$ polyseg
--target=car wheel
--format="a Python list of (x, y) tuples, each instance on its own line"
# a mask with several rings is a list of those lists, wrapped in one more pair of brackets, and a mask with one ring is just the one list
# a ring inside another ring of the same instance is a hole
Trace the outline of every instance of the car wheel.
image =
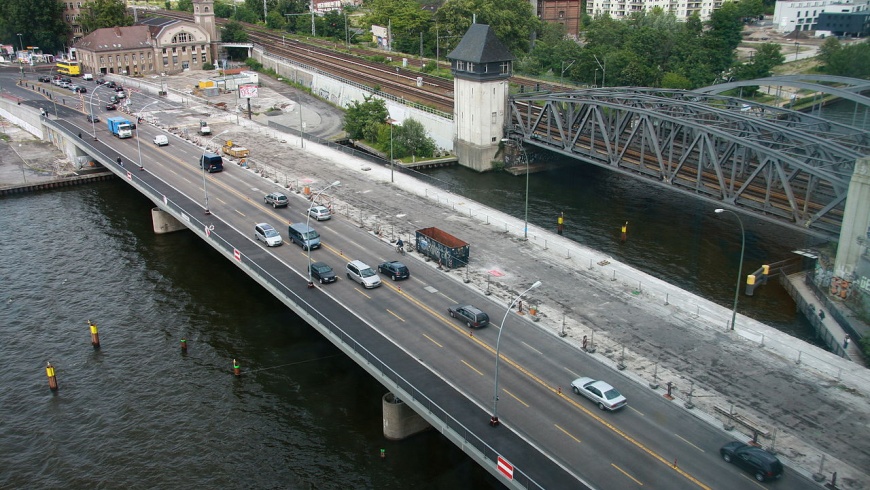
[(277, 205), (274, 201), (273, 203), (273, 209), (276, 209), (277, 207)]
[(760, 482), (764, 482), (765, 478), (764, 479), (764, 474), (761, 472), (756, 472), (755, 475), (755, 479)]
[(472, 327), (471, 322), (466, 321), (466, 324), (468, 328), (471, 328)]
[(601, 410), (605, 410), (606, 408), (603, 402), (599, 402), (598, 405), (599, 409)]
[(722, 456), (723, 460), (728, 463), (732, 462), (731, 461), (731, 455), (727, 453), (723, 453)]
[(393, 275), (392, 273), (391, 278), (394, 282), (396, 279), (396, 275), (394, 274)]
[(319, 280), (320, 284), (324, 284), (324, 282), (323, 278), (320, 278)]
[(574, 393), (579, 395), (580, 394), (580, 390), (575, 386), (572, 386), (573, 391)]

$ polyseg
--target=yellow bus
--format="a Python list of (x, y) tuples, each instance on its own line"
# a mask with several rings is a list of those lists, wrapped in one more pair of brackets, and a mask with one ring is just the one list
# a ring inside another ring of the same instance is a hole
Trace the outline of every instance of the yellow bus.
[(57, 73), (70, 76), (81, 76), (81, 63), (77, 61), (60, 61), (56, 63)]

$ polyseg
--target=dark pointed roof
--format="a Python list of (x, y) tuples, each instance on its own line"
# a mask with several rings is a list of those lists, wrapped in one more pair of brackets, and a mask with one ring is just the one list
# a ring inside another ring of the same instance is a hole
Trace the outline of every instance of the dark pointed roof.
[(512, 61), (516, 59), (507, 48), (496, 36), (489, 25), (481, 24), (472, 24), (457, 46), (446, 58), (469, 62), (478, 63), (487, 63), (507, 61)]

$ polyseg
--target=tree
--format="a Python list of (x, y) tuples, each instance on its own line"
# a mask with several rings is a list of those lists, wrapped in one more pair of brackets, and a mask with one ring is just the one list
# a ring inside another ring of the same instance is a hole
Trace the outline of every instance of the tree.
[(866, 43), (852, 44), (847, 46), (831, 45), (826, 41), (822, 48), (820, 55), (825, 65), (825, 69), (828, 74), (842, 76), (857, 78), (866, 78), (870, 77), (870, 44)]
[(369, 96), (364, 98), (364, 102), (354, 101), (349, 104), (346, 111), (344, 129), (352, 139), (362, 139), (375, 143), (378, 139), (379, 126), (383, 125), (387, 120), (389, 116), (384, 100)]
[[(23, 42), (25, 46), (37, 46), (47, 53), (54, 53), (59, 51), (64, 47), (70, 33), (70, 26), (63, 21), (63, 5), (55, 0), (2, 0), (0, 4), (0, 39), (13, 40), (12, 44), (17, 45)], [(17, 33), (23, 34), (20, 41)]]
[(420, 33), (429, 31), (432, 15), (429, 11), (421, 9), (419, 4), (414, 0), (371, 0), (366, 4), (369, 10), (360, 21), (364, 24), (369, 25), (389, 26), (391, 31), (393, 49), (400, 52), (413, 53), (418, 51)]
[[(248, 35), (243, 25), (239, 21), (232, 20), (223, 26), (221, 33), (221, 40), (224, 42), (230, 42), (245, 43), (249, 41)], [(247, 57), (247, 48), (226, 48), (230, 58), (236, 60), (241, 60)]]
[(449, 35), (460, 36), (464, 35), (470, 26), (476, 14), (476, 23), (490, 25), (498, 38), (513, 53), (521, 53), (531, 51), (530, 40), (533, 33), (541, 29), (542, 23), (534, 14), (531, 4), (526, 0), (447, 0), (437, 11), (435, 15), (435, 22), (439, 27), (440, 35)]
[(214, 2), (214, 16), (221, 18), (229, 18), (233, 15), (235, 5), (219, 1)]
[(123, 0), (92, 0), (82, 9), (86, 11), (81, 17), (81, 22), (82, 28), (85, 34), (89, 33), (101, 28), (120, 26), (129, 26), (133, 25), (133, 17), (127, 14), (126, 5)]
[(393, 128), (394, 153), (394, 157), (401, 158), (406, 156), (423, 157), (430, 157), (434, 154), (436, 147), (434, 140), (427, 136), (425, 128), (423, 124), (413, 119), (408, 119), (404, 123)]
[(192, 0), (177, 0), (176, 9), (176, 10), (188, 12), (193, 12), (193, 7)]

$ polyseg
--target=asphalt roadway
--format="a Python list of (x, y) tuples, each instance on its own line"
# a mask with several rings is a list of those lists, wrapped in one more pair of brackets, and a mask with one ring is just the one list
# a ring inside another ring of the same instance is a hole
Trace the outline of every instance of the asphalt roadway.
[[(611, 373), (606, 378), (630, 394), (639, 390), (662, 396), (665, 388), (649, 389), (655, 363), (660, 384), (675, 382), (675, 399), (669, 403), (719, 430), (724, 419), (712, 407), (733, 405), (736, 413), (754, 420), (775, 435), (775, 439), (760, 439), (765, 447), (773, 447), (794, 471), (807, 474), (819, 471), (823, 453), (826, 461), (821, 471), (827, 477), (836, 470), (841, 488), (867, 488), (870, 463), (866, 399), (870, 389), (866, 370), (742, 316), (735, 332), (722, 329), (731, 311), (684, 292), (546, 230), (530, 227), (531, 242), (521, 241), (522, 221), (424, 184), (399, 172), (392, 184), (390, 169), (361, 161), (307, 142), (303, 150), (297, 138), (264, 130), (238, 128), (231, 113), (213, 124), (214, 134), (227, 130), (225, 136), (251, 149), (255, 159), (283, 172), (296, 187), (302, 182), (315, 189), (335, 180), (342, 180), (342, 188), (331, 195), (333, 208), (357, 209), (359, 223), (386, 244), (393, 236), (413, 234), (413, 230), (434, 225), (472, 244), (470, 269), (440, 273), (479, 293), (486, 291), (505, 307), (536, 278), (545, 283), (528, 298), (539, 307), (540, 321), (533, 325), (556, 340), (576, 346), (577, 355), (592, 357)], [(202, 116), (201, 109), (188, 107), (155, 114), (159, 125), (176, 126), (187, 118), (193, 121)], [(578, 349), (584, 335), (593, 336), (597, 350), (593, 355)], [(434, 266), (412, 255), (405, 259), (413, 269)], [(689, 386), (693, 386), (693, 409), (685, 408)], [(750, 437), (738, 427), (730, 436), (741, 440)], [(803, 363), (795, 363), (795, 352), (801, 352)], [(627, 367), (623, 370), (614, 369), (619, 362)], [(638, 279), (645, 286), (638, 292)], [(313, 120), (306, 130), (315, 130)], [(496, 320), (502, 315), (489, 312)]]

